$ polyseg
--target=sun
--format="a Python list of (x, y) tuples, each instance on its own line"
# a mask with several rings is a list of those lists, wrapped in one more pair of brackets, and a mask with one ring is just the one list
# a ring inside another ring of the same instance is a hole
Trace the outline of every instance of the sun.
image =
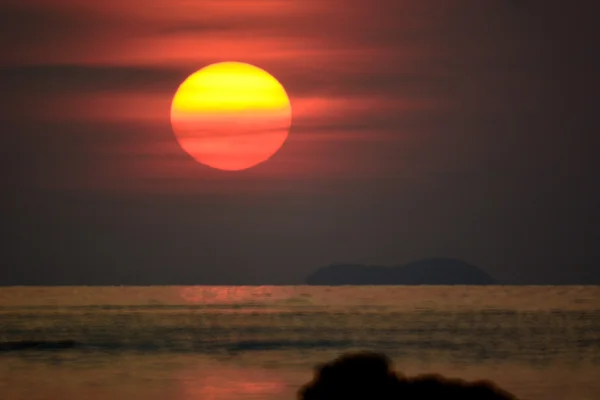
[(171, 124), (176, 137), (181, 147), (198, 162), (216, 169), (234, 171), (247, 169), (266, 161), (279, 150), (287, 138), (291, 122), (292, 111), (289, 98), (284, 88), (274, 77), (264, 70), (250, 64), (238, 62), (222, 62), (210, 65), (190, 75), (179, 87), (173, 99), (171, 109)]

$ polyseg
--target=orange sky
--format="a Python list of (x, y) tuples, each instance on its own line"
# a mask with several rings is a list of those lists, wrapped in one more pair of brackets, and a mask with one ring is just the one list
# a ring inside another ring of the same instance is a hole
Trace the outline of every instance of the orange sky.
[[(10, 64), (53, 68), (57, 76), (45, 80), (40, 87), (32, 82), (31, 92), (16, 93), (13, 103), (14, 110), (45, 121), (133, 126), (148, 133), (134, 138), (129, 134), (104, 146), (105, 158), (111, 159), (111, 167), (99, 155), (89, 171), (97, 188), (119, 187), (124, 188), (147, 187), (164, 178), (173, 182), (188, 178), (197, 179), (208, 172), (197, 166), (184, 154), (178, 155), (168, 123), (170, 102), (179, 84), (192, 72), (214, 62), (232, 60), (252, 63), (270, 72), (284, 85), (292, 102), (294, 121), (289, 139), (275, 159), (248, 174), (259, 176), (304, 177), (369, 174), (382, 169), (373, 164), (356, 168), (343, 154), (344, 142), (407, 141), (410, 129), (396, 129), (392, 132), (368, 127), (370, 121), (380, 120), (382, 115), (398, 115), (424, 112), (441, 103), (431, 93), (416, 91), (412, 83), (391, 93), (376, 80), (389, 75), (416, 76), (426, 61), (432, 59), (432, 50), (411, 39), (428, 24), (422, 19), (423, 8), (414, 2), (402, 2), (392, 7), (393, 14), (379, 13), (376, 18), (366, 18), (358, 3), (351, 6), (342, 1), (256, 0), (154, 1), (84, 2), (68, 0), (28, 0), (24, 2), (13, 0), (11, 11), (18, 16), (28, 8), (40, 15), (36, 35), (24, 35), (15, 39), (22, 45), (10, 47)], [(374, 27), (393, 23), (394, 39), (380, 40), (381, 31), (371, 37)], [(60, 183), (90, 186), (87, 180)], [(358, 121), (366, 127), (355, 128)]]
[[(591, 220), (598, 214), (598, 105), (600, 58), (597, 51), (599, 1), (566, 2), (557, 0), (265, 0), (3, 0), (0, 5), (0, 127), (0, 183), (9, 209), (1, 216), (7, 233), (7, 264), (23, 266), (12, 271), (13, 282), (82, 282), (95, 275), (95, 282), (126, 282), (170, 275), (172, 282), (298, 282), (312, 267), (336, 261), (401, 264), (427, 256), (453, 256), (488, 268), (492, 276), (527, 282), (541, 276), (548, 281), (580, 281), (599, 265)], [(247, 62), (268, 71), (285, 87), (293, 109), (293, 122), (286, 142), (271, 159), (253, 168), (227, 175), (197, 163), (179, 147), (169, 123), (172, 98), (184, 78), (210, 63), (229, 60)], [(570, 268), (574, 253), (581, 268)]]
[[(317, 181), (391, 178), (410, 181), (446, 173), (448, 163), (469, 169), (458, 160), (478, 155), (470, 149), (480, 145), (476, 132), (492, 126), (500, 130), (508, 112), (539, 114), (539, 101), (549, 101), (545, 93), (561, 85), (544, 66), (558, 64), (550, 43), (561, 44), (560, 35), (568, 31), (559, 24), (550, 38), (546, 29), (551, 24), (517, 1), (497, 0), (484, 7), (472, 0), (444, 1), (433, 6), (416, 0), (379, 0), (366, 4), (357, 0), (175, 0), (83, 2), (76, 0), (8, 0), (3, 4), (0, 44), (4, 57), (0, 66), (6, 73), (8, 115), (33, 123), (54, 124), (64, 138), (56, 139), (62, 146), (71, 142), (87, 162), (67, 174), (62, 170), (37, 182), (44, 187), (69, 187), (103, 191), (210, 192), (216, 188), (206, 183), (220, 178), (197, 164), (177, 147), (169, 122), (170, 103), (180, 83), (193, 72), (213, 62), (232, 60), (253, 63), (274, 75), (284, 85), (293, 106), (293, 124), (286, 144), (270, 161), (245, 172), (228, 190), (236, 190), (243, 186), (280, 191), (292, 187), (311, 191)], [(568, 18), (576, 10), (562, 10), (558, 4), (548, 3), (544, 11), (555, 18)], [(581, 57), (570, 55), (571, 68), (585, 64)], [(459, 145), (461, 156), (443, 150)], [(572, 33), (578, 41), (587, 37), (584, 31)], [(576, 96), (578, 88), (574, 85), (566, 89)], [(300, 187), (289, 180), (306, 182)]]

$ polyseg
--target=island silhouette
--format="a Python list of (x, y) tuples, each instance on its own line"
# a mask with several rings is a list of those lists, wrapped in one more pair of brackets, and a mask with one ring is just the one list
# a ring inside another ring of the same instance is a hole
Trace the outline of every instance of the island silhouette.
[(410, 263), (403, 266), (389, 267), (358, 264), (334, 264), (320, 268), (306, 278), (305, 283), (309, 285), (326, 285), (330, 286), (339, 285), (486, 285), (497, 284), (496, 280), (479, 268), (463, 261), (449, 258), (431, 258)]

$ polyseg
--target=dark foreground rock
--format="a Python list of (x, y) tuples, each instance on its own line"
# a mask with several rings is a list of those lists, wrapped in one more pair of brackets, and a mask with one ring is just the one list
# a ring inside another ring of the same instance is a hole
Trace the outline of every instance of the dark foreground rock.
[(439, 258), (423, 260), (411, 263), (404, 266), (394, 267), (370, 266), (358, 264), (336, 264), (321, 268), (306, 278), (306, 284), (311, 285), (488, 285), (497, 283), (494, 279), (482, 270), (475, 266), (459, 260)]
[(439, 400), (446, 399), (469, 400), (519, 400), (514, 395), (500, 388), (490, 381), (479, 381), (469, 382), (458, 379), (449, 379), (440, 375), (421, 375), (413, 377), (407, 377), (393, 370), (391, 362), (386, 356), (376, 353), (363, 352), (344, 355), (328, 363), (317, 366), (313, 380), (299, 389), (298, 394), (298, 400)]

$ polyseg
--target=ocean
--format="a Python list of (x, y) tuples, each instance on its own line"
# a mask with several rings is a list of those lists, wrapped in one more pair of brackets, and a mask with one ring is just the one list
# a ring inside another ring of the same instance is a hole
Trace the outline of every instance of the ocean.
[(391, 356), (397, 369), (407, 375), (431, 372), (468, 379), (489, 379), (525, 400), (600, 400), (600, 286), (354, 286), (333, 287), (285, 286), (161, 286), (149, 287), (0, 287), (0, 398), (4, 400), (138, 399), (151, 400), (268, 400), (295, 399), (297, 388), (311, 379), (314, 365), (351, 350), (377, 350)]

